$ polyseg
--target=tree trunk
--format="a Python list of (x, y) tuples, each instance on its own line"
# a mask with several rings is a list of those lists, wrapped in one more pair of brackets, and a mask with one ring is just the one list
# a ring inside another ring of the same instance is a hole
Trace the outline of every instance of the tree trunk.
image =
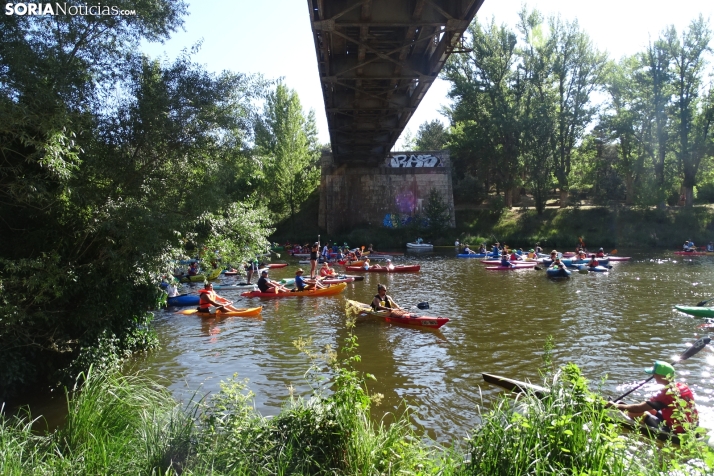
[(688, 186), (686, 185), (682, 188), (684, 188), (685, 200), (685, 206), (691, 208), (693, 205), (693, 198), (694, 200), (693, 191), (693, 186)]
[(625, 205), (629, 206), (633, 204), (635, 192), (634, 191), (634, 180), (631, 176), (627, 176), (625, 180), (626, 192), (626, 196)]
[(505, 205), (509, 209), (513, 207), (513, 189), (509, 188), (504, 191), (504, 195)]
[(570, 191), (561, 189), (560, 192), (560, 208), (564, 208), (567, 207), (569, 199), (569, 192)]
[(521, 197), (521, 188), (519, 187), (514, 187), (511, 191), (512, 200), (512, 204), (516, 205), (520, 203)]

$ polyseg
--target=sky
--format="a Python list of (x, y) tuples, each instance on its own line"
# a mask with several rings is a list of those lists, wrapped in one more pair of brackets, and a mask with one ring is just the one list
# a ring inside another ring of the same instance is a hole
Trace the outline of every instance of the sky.
[[(142, 51), (153, 57), (165, 56), (172, 60), (183, 50), (201, 43), (200, 50), (194, 56), (195, 61), (216, 72), (227, 70), (244, 73), (259, 73), (268, 78), (282, 78), (287, 86), (297, 91), (305, 110), (315, 109), (320, 142), (330, 142), (306, 0), (270, 0), (261, 2), (241, 0), (202, 0), (189, 3), (189, 15), (185, 19), (184, 30), (176, 33), (165, 44), (145, 44)], [(701, 13), (711, 23), (714, 19), (714, 0), (679, 0), (674, 2), (659, 0), (600, 0), (596, 2), (581, 0), (532, 0), (525, 3), (518, 0), (485, 0), (476, 17), (481, 22), (489, 22), (493, 17), (498, 24), (516, 25), (518, 13), (524, 4), (529, 9), (537, 9), (546, 16), (560, 15), (562, 19), (571, 21), (576, 19), (598, 49), (607, 51), (614, 60), (640, 51), (669, 25), (674, 25), (679, 32)], [(440, 113), (441, 108), (449, 103), (447, 96), (449, 83), (438, 78), (433, 84), (407, 125), (406, 130), (414, 134), (422, 123), (436, 119), (448, 123)]]

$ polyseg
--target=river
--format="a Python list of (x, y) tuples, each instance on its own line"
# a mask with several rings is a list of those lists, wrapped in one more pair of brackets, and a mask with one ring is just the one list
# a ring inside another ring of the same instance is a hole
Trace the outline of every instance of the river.
[[(249, 380), (249, 387), (255, 394), (255, 407), (264, 415), (275, 415), (287, 399), (291, 388), (298, 394), (309, 395), (310, 388), (304, 377), (310, 361), (291, 344), (298, 338), (311, 338), (316, 346), (341, 346), (346, 335), (345, 299), (370, 302), (379, 282), (388, 286), (389, 294), (405, 308), (427, 300), (431, 308), (424, 314), (450, 317), (450, 321), (438, 331), (388, 324), (374, 318), (358, 318), (355, 331), (362, 359), (357, 369), (374, 375), (377, 381), (369, 381), (369, 392), (384, 394), (382, 402), (371, 411), (376, 420), (408, 403), (417, 427), (436, 441), (447, 442), (466, 436), (478, 422), (478, 406), (491, 402), (498, 389), (482, 382), (482, 371), (540, 383), (539, 370), (547, 337), (552, 335), (555, 347), (551, 354), (555, 366), (574, 361), (596, 389), (602, 380), (604, 395), (619, 395), (648, 376), (642, 370), (656, 359), (671, 360), (707, 331), (696, 327), (705, 321), (676, 312), (674, 304), (693, 304), (713, 297), (714, 257), (681, 258), (664, 252), (628, 251), (631, 261), (614, 263), (610, 273), (573, 274), (569, 279), (553, 280), (546, 278), (543, 271), (523, 270), (504, 272), (487, 271), (478, 260), (458, 259), (451, 250), (396, 258), (397, 263), (420, 263), (422, 272), (388, 275), (367, 273), (364, 281), (351, 282), (343, 294), (332, 297), (259, 300), (240, 298), (239, 291), (224, 291), (219, 294), (238, 301), (238, 306), (264, 305), (262, 318), (203, 319), (170, 311), (157, 312), (156, 325), (162, 348), (135, 362), (133, 366), (155, 376), (181, 400), (219, 390), (219, 382), (235, 374)], [(704, 426), (714, 427), (712, 405), (714, 350), (709, 347), (679, 366), (677, 375), (694, 389)], [(289, 267), (271, 271), (272, 278), (292, 277), (299, 263), (289, 258)], [(657, 390), (648, 385), (631, 395), (634, 402)]]

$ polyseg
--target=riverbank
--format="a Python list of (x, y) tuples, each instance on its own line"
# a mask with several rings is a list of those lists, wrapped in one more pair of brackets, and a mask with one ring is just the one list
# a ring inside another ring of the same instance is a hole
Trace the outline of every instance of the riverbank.
[[(547, 378), (549, 396), (545, 400), (528, 393), (515, 403), (505, 395), (489, 410), (481, 410), (481, 425), (473, 430), (465, 442), (454, 442), (448, 449), (416, 434), (408, 412), (400, 413), (390, 425), (374, 424), (370, 415), (371, 404), (381, 396), (368, 395), (363, 377), (352, 369), (357, 341), (348, 336), (344, 355), (307, 349), (304, 342), (298, 344), (314, 361), (307, 378), (314, 378), (315, 391), (311, 399), (290, 398), (277, 416), (268, 419), (256, 412), (247, 382), (234, 378), (223, 382), (219, 394), (183, 405), (175, 401), (167, 390), (146, 378), (113, 374), (92, 374), (82, 378), (83, 388), (69, 399), (67, 425), (47, 435), (34, 435), (27, 420), (0, 417), (0, 473), (5, 475), (60, 474), (268, 475), (272, 474), (351, 475), (394, 474), (451, 475), (571, 474), (646, 475), (670, 474), (673, 470), (692, 475), (711, 474), (711, 452), (704, 443), (694, 438), (682, 438), (682, 452), (667, 446), (665, 458), (654, 458), (650, 455), (662, 452), (653, 440), (640, 438), (637, 434), (623, 435), (604, 409), (600, 398), (590, 392), (576, 365), (569, 365)], [(319, 381), (326, 364), (330, 367), (331, 386)]]
[(714, 208), (704, 205), (691, 208), (646, 209), (593, 207), (583, 208), (549, 208), (540, 216), (534, 209), (490, 210), (478, 209), (456, 210), (456, 228), (433, 233), (410, 226), (394, 229), (388, 229), (381, 226), (364, 226), (328, 237), (317, 226), (316, 208), (306, 209), (296, 220), (297, 225), (292, 229), (286, 224), (280, 225), (271, 239), (281, 243), (286, 241), (302, 243), (315, 241), (320, 233), (323, 240), (357, 246), (373, 244), (376, 249), (400, 249), (418, 236), (428, 239), (436, 245), (449, 246), (457, 239), (462, 243), (474, 245), (481, 243), (492, 244), (495, 240), (516, 247), (531, 248), (537, 241), (545, 248), (574, 249), (580, 236), (589, 248), (602, 247), (606, 248), (645, 247), (679, 249), (684, 241), (690, 239), (700, 246), (714, 240)]

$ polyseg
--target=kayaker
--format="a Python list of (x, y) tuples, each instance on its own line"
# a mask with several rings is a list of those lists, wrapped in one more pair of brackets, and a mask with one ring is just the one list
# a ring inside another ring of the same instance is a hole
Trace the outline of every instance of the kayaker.
[(601, 246), (598, 251), (596, 255), (596, 257), (600, 258), (604, 258), (605, 257), (604, 250)]
[(297, 268), (295, 276), (295, 287), (294, 291), (302, 291), (314, 289), (321, 289), (325, 287), (324, 285), (317, 280), (309, 283), (305, 281), (303, 277), (302, 277), (304, 272), (302, 268)]
[(261, 272), (261, 276), (258, 280), (257, 285), (260, 291), (264, 293), (271, 293), (290, 292), (290, 290), (279, 283), (272, 281), (268, 278), (268, 270), (266, 269)]
[(367, 257), (367, 259), (365, 259), (363, 264), (362, 265), (362, 269), (367, 270), (370, 268), (370, 261)]
[(316, 272), (316, 266), (318, 257), (319, 249), (319, 242), (314, 242), (313, 246), (310, 249), (310, 258), (311, 264), (310, 277), (314, 279)]
[(468, 244), (466, 244), (464, 250), (464, 254), (475, 254), (477, 253), (470, 249)]
[(514, 250), (511, 251), (510, 260), (513, 261), (518, 261), (520, 258), (516, 251)]
[[(627, 413), (632, 418), (642, 418), (643, 422), (649, 427), (662, 429), (679, 434), (695, 428), (698, 424), (698, 413), (695, 406), (693, 393), (686, 384), (674, 381), (675, 368), (670, 364), (663, 361), (655, 361), (653, 367), (645, 369), (646, 373), (653, 375), (656, 382), (664, 387), (657, 395), (641, 403), (629, 404), (608, 402), (607, 406), (616, 408)], [(682, 416), (685, 421), (681, 420)]]
[(215, 306), (219, 310), (240, 311), (232, 305), (232, 302), (222, 297), (217, 295), (213, 289), (212, 283), (206, 282), (203, 290), (199, 290), (199, 302), (198, 311), (206, 313), (210, 312), (211, 306)]
[(505, 250), (501, 256), (501, 261), (500, 266), (505, 266), (510, 267), (511, 265), (509, 258), (509, 256)]
[(538, 241), (535, 245), (534, 251), (536, 254), (536, 255), (543, 252), (543, 250), (540, 246), (539, 242)]
[(378, 284), (377, 287), (378, 292), (374, 297), (371, 305), (373, 309), (377, 311), (382, 310), (394, 311), (395, 310), (400, 310), (404, 311), (391, 297), (386, 294), (387, 290), (386, 286), (382, 284)]
[(550, 267), (556, 269), (560, 269), (565, 268), (565, 266), (562, 262), (560, 258), (556, 256), (553, 261), (553, 262)]
[(198, 267), (197, 262), (193, 261), (189, 266), (187, 274), (190, 276), (193, 276), (198, 275)]
[(320, 276), (325, 277), (329, 276), (333, 276), (336, 274), (335, 273), (334, 269), (330, 268), (329, 264), (326, 262), (324, 262), (320, 270)]
[(596, 258), (595, 254), (592, 254), (591, 257), (590, 261), (588, 263), (588, 267), (594, 268), (595, 267), (599, 266), (599, 262), (596, 259)]
[(706, 251), (709, 252), (714, 252), (714, 242), (711, 242), (711, 241), (707, 244), (706, 249)]
[(486, 244), (484, 243), (482, 243), (479, 248), (478, 253), (481, 254), (486, 254)]
[[(457, 248), (461, 247), (460, 246), (460, 243), (458, 239), (456, 239), (455, 242), (454, 246)], [(468, 246), (467, 244), (466, 246)]]
[(372, 253), (374, 252), (373, 246), (374, 245), (370, 243), (367, 249), (367, 252)]
[(385, 267), (389, 269), (389, 270), (393, 270), (394, 269), (394, 265), (392, 264), (391, 259), (388, 259), (387, 258)]
[(328, 261), (327, 260), (329, 257), (329, 252), (330, 252), (328, 244), (330, 243), (328, 242), (326, 242), (322, 250), (322, 252), (321, 254), (324, 261)]

